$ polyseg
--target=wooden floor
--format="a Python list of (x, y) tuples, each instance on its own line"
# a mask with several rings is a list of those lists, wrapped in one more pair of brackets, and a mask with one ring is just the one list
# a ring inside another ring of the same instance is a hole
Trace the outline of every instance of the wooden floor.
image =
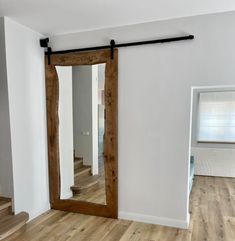
[(30, 241), (91, 241), (122, 241), (235, 241), (235, 179), (229, 178), (201, 177), (196, 177), (195, 180), (190, 202), (190, 206), (191, 218), (189, 230), (183, 230), (155, 225), (146, 224), (121, 220), (116, 220), (63, 212), (59, 211), (51, 211), (45, 214), (31, 222), (27, 226), (24, 234), (9, 240)]

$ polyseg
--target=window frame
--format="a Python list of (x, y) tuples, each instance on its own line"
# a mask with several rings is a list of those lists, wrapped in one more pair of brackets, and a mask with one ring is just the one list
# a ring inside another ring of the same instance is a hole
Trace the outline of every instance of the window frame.
[(234, 141), (216, 140), (215, 141), (211, 140), (199, 140), (199, 136), (200, 120), (200, 94), (205, 93), (210, 93), (227, 92), (234, 92), (235, 94), (235, 89), (233, 88), (231, 89), (226, 89), (220, 90), (216, 89), (210, 90), (200, 90), (197, 95), (197, 119), (196, 136), (196, 143), (201, 144), (235, 144), (235, 138), (234, 136)]

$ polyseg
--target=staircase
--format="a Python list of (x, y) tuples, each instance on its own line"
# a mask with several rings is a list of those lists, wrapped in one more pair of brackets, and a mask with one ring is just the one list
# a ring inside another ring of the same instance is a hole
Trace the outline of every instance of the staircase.
[(23, 227), (24, 227), (29, 218), (29, 217), (28, 213), (24, 212), (18, 213), (20, 214), (14, 215), (12, 212), (12, 204), (11, 199), (3, 197), (0, 197), (0, 240), (4, 240), (6, 238), (15, 234), (19, 231), (20, 232)]
[(80, 193), (85, 193), (96, 188), (98, 186), (99, 176), (97, 175), (92, 175), (90, 166), (84, 166), (83, 162), (83, 158), (79, 157), (80, 158), (74, 158), (74, 186), (71, 187), (72, 192), (73, 190), (73, 195), (82, 194)]

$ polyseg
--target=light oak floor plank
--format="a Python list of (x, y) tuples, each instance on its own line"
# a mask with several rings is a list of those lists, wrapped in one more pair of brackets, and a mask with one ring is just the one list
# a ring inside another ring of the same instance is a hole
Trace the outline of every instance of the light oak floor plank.
[(52, 210), (48, 212), (28, 223), (24, 232), (17, 237), (7, 239), (7, 241), (98, 241), (235, 241), (235, 179), (231, 178), (222, 178), (214, 177), (196, 176), (192, 192), (190, 198), (190, 210), (191, 218), (188, 230), (184, 230), (156, 225), (147, 224), (122, 220), (116, 220), (85, 215)]

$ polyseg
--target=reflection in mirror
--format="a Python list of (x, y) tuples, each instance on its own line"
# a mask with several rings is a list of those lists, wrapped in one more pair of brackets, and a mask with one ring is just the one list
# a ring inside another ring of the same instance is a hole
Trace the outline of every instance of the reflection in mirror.
[(59, 82), (59, 139), (60, 161), (60, 170), (61, 188), (60, 199), (70, 199), (101, 204), (106, 204), (105, 178), (103, 154), (104, 132), (105, 128), (104, 109), (105, 111), (104, 98), (105, 70), (105, 64), (96, 64), (98, 65), (78, 66), (56, 66)]

